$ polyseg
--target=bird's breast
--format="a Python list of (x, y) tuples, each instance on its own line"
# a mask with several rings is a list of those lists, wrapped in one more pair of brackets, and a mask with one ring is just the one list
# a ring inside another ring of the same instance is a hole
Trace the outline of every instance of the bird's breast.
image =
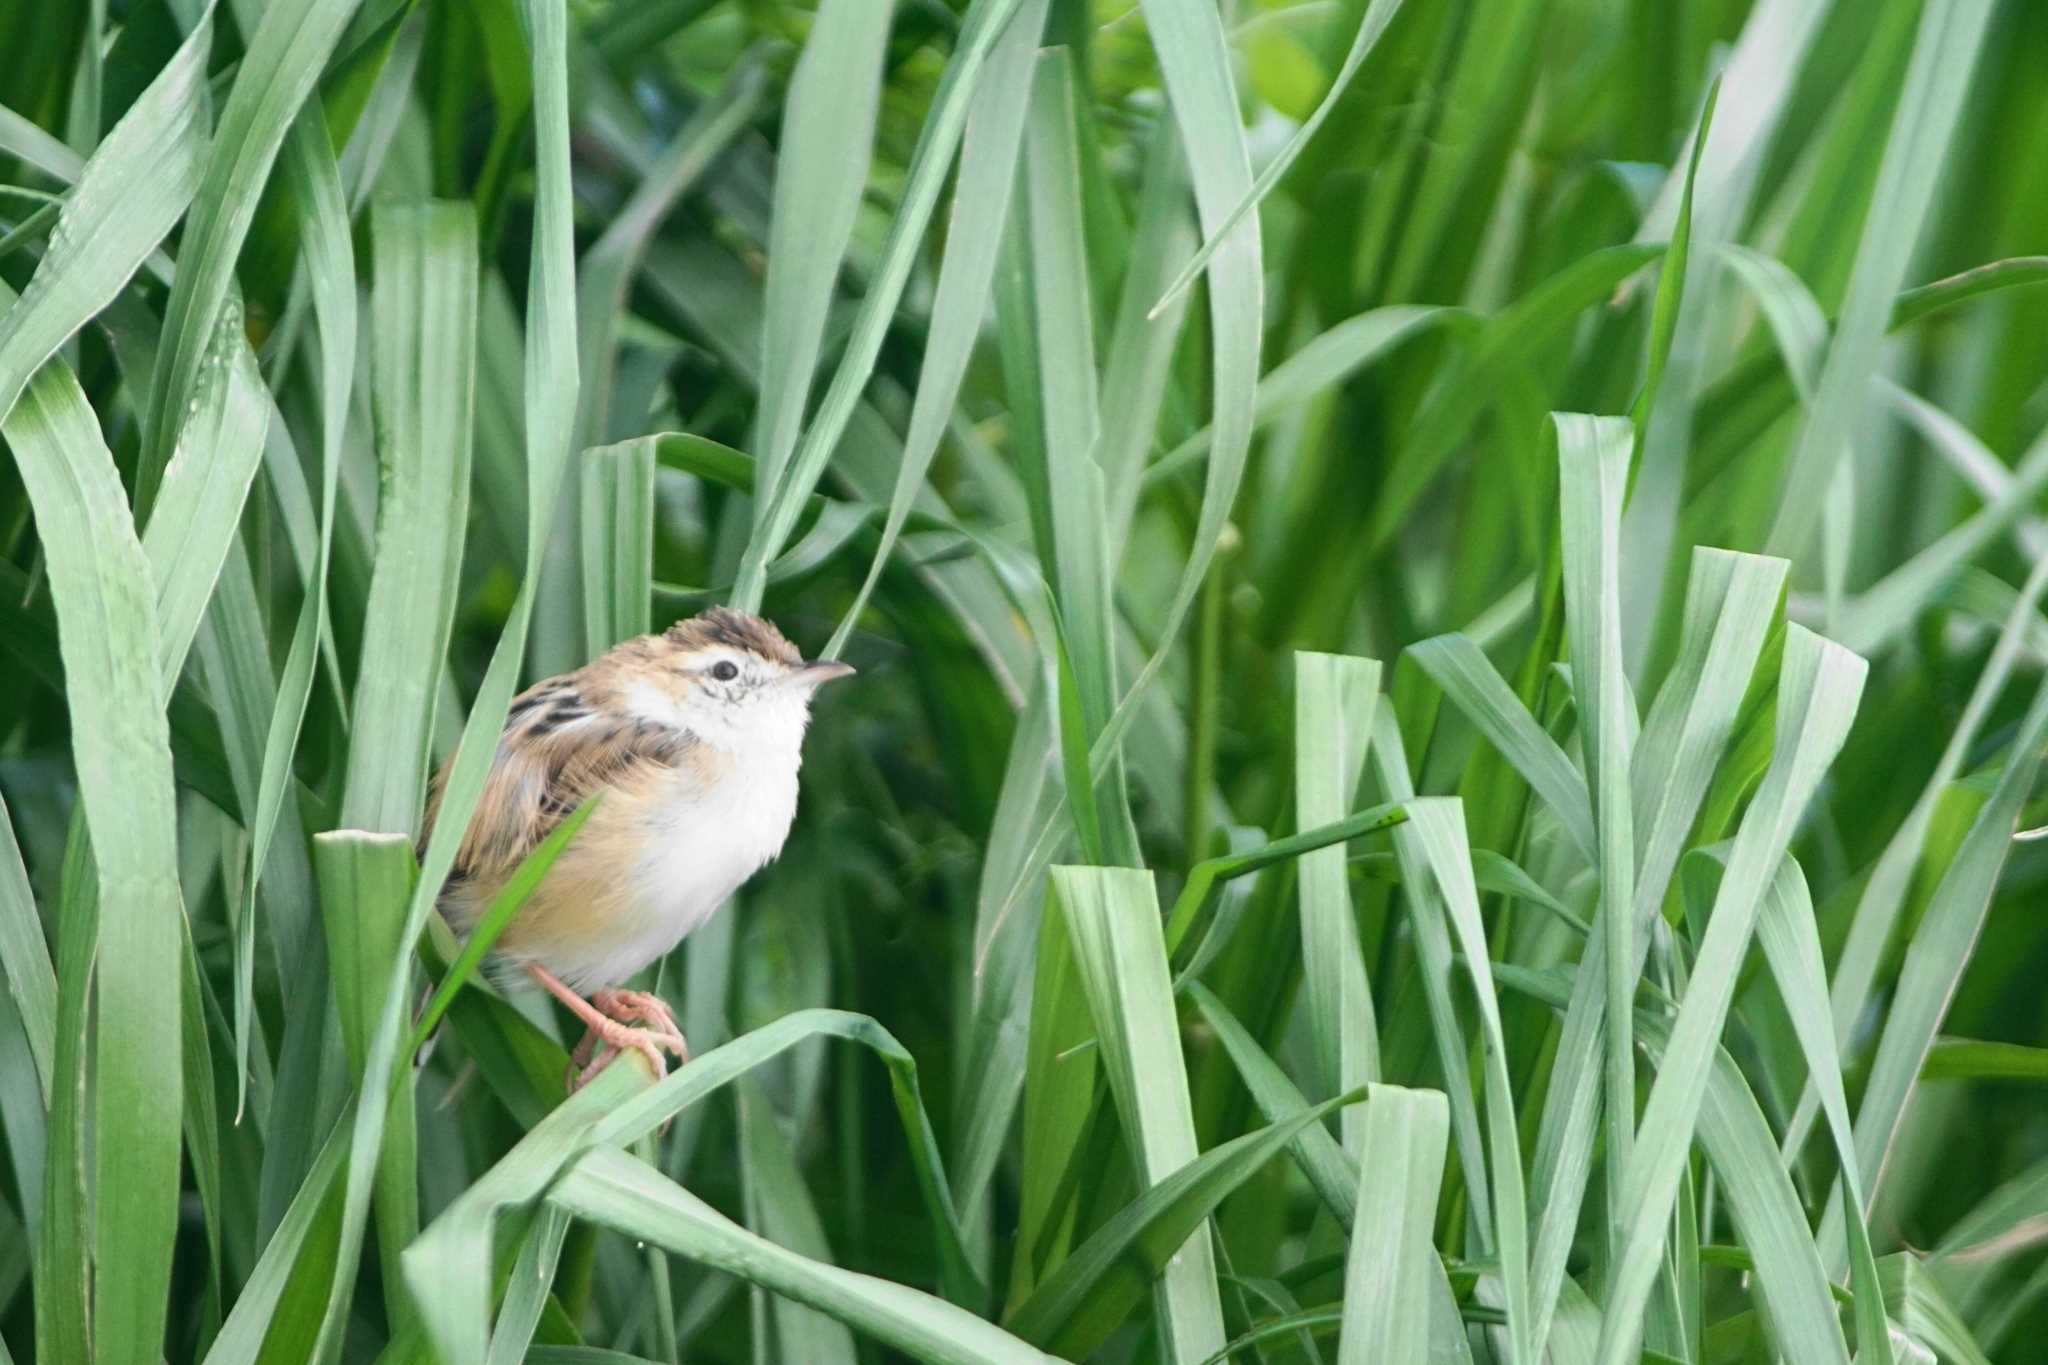
[(682, 935), (697, 926), (745, 880), (780, 853), (793, 821), (797, 802), (797, 774), (795, 762), (769, 764), (736, 762), (721, 764), (722, 770), (709, 782), (681, 774), (650, 805), (645, 815), (649, 826), (639, 873), (643, 901)]

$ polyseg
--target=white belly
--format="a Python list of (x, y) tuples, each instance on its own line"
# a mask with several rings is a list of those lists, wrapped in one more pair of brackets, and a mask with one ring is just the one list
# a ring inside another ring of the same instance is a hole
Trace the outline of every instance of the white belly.
[(620, 984), (669, 951), (716, 912), (748, 878), (779, 854), (794, 818), (797, 796), (797, 765), (751, 763), (751, 780), (735, 769), (709, 790), (679, 776), (659, 797), (634, 813), (641, 826), (634, 846), (642, 850), (633, 866), (614, 870), (623, 892), (606, 933), (587, 936), (579, 951), (555, 951), (560, 960), (552, 969), (574, 988), (585, 991)]

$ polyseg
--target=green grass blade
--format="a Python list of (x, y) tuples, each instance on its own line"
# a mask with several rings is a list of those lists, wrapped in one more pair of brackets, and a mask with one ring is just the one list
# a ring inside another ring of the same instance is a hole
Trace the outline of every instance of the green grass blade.
[[(1317, 1088), (1326, 1094), (1345, 1093), (1380, 1077), (1378, 1026), (1350, 895), (1343, 849), (1333, 845), (1302, 854), (1298, 861), (1299, 908), (1306, 1006), (1316, 1062)], [(1342, 818), (1349, 813), (1373, 729), (1379, 695), (1380, 665), (1376, 660), (1303, 651), (1295, 654), (1295, 808), (1297, 822), (1307, 830)], [(1357, 1157), (1366, 1138), (1365, 1112), (1353, 1109), (1342, 1120), (1346, 1151)]]
[[(1653, 918), (1662, 906), (1671, 876), (1734, 728), (1741, 703), (1772, 622), (1787, 567), (1784, 561), (1697, 548), (1689, 580), (1677, 658), (1653, 704), (1632, 756), (1631, 789), (1635, 809), (1649, 817), (1636, 822), (1639, 861), (1634, 900), (1633, 973), (1639, 973), (1648, 953)], [(1563, 1278), (1590, 1170), (1599, 1090), (1596, 1074), (1606, 974), (1604, 940), (1591, 940), (1574, 982), (1536, 1143), (1531, 1181), (1543, 1199), (1534, 1259), (1535, 1295), (1540, 1326)]]
[(1272, 191), (1318, 131), (1399, 9), (1403, 0), (1372, 0), (1365, 10), (1356, 33), (1340, 67), (1312, 114), (1294, 133), (1279, 153), (1269, 161), (1248, 193), (1231, 210), (1149, 310), (1148, 317), (1157, 320), (1193, 284), (1215, 253), (1218, 245)]
[[(573, 240), (568, 162), (566, 14), (543, 0), (526, 0), (521, 9), (532, 58), (537, 154), (535, 227), (529, 279), (524, 393), (528, 504), (527, 561), (521, 587), (468, 717), (407, 914), (402, 953), (390, 965), (366, 1074), (373, 1079), (395, 1073), (412, 946), (424, 928), (479, 798), (524, 658), (541, 560), (573, 429), (579, 380), (575, 335)], [(390, 1100), (383, 1086), (373, 1083), (360, 1094), (348, 1159), (340, 1233), (340, 1272), (332, 1283), (321, 1329), (322, 1342), (335, 1343), (342, 1328), (367, 1209), (373, 1160), (381, 1145)]]
[[(745, 63), (736, 70), (717, 96), (700, 107), (660, 152), (630, 196), (579, 262), (576, 296), (580, 384), (575, 444), (579, 448), (600, 447), (632, 430), (633, 415), (610, 411), (618, 376), (619, 333), (627, 314), (631, 288), (650, 240), (678, 201), (697, 185), (761, 109), (763, 76), (757, 64)], [(532, 648), (536, 671), (544, 675), (567, 671), (624, 636), (614, 636), (595, 648), (584, 647), (616, 622), (608, 615), (594, 619), (587, 616), (592, 592), (605, 593), (604, 579), (594, 588), (586, 578), (590, 565), (577, 562), (565, 540), (549, 545)], [(570, 486), (564, 512), (579, 524), (583, 518), (581, 488)]]
[[(765, 500), (757, 500), (755, 527), (741, 564), (733, 601), (744, 610), (759, 606), (767, 565), (779, 552), (846, 430), (872, 369), (964, 129), (969, 103), (991, 49), (1020, 8), (1021, 0), (978, 0), (966, 18), (954, 57), (948, 62), (912, 158), (903, 198), (837, 369), (801, 444), (791, 452), (816, 358), (815, 331), (822, 328), (826, 297), (821, 289), (815, 320), (768, 333), (762, 409), (775, 414), (756, 443), (763, 462)], [(806, 245), (790, 257), (823, 259), (823, 282), (829, 286), (847, 231), (838, 225), (842, 194), (848, 221), (867, 166), (866, 142), (872, 130), (875, 74), (865, 54), (872, 43), (878, 61), (882, 38), (864, 31), (884, 26), (888, 7), (849, 3), (838, 7), (859, 16), (845, 23), (865, 27), (836, 35), (818, 61), (833, 82), (851, 82), (863, 103), (852, 117), (841, 107), (818, 107), (815, 120), (849, 125), (790, 135), (795, 146), (817, 145), (823, 157), (837, 157), (840, 165), (822, 161), (792, 192), (791, 210), (810, 220), (790, 227)], [(797, 311), (797, 300), (778, 305), (772, 269), (766, 313), (772, 324)], [(819, 187), (845, 174), (850, 162), (853, 182), (823, 197)], [(859, 152), (850, 156), (844, 146), (849, 132), (859, 133)], [(768, 382), (780, 366), (788, 371), (783, 385)], [(774, 222), (778, 232), (785, 215), (779, 205)], [(814, 32), (808, 53), (824, 35)]]
[(1889, 317), (1926, 218), (1990, 16), (1989, 7), (1967, 0), (1936, 0), (1923, 11), (1910, 68), (1898, 102), (1841, 317), (1828, 350), (1814, 400), (1789, 463), (1787, 481), (1767, 543), (1771, 553), (1790, 556), (1804, 549), (1835, 473), (1849, 446), (1854, 415), (1861, 410)]
[(598, 1148), (582, 1158), (551, 1192), (550, 1199), (567, 1211), (749, 1281), (826, 1313), (920, 1360), (950, 1365), (1040, 1365), (1050, 1358), (1001, 1329), (947, 1302), (908, 1287), (805, 1258), (745, 1231), (688, 1192), (623, 1153)]
[[(2048, 685), (2042, 685), (2033, 696), (1989, 800), (1985, 802), (1935, 890), (1906, 947), (1901, 974), (1857, 1113), (1855, 1138), (1859, 1163), (1872, 1177), (1874, 1195), (1913, 1088), (1983, 926), (2000, 873), (2010, 853), (2021, 806), (2033, 786), (2048, 745)], [(1831, 1210), (1830, 1227), (1838, 1221), (1839, 1211)]]
[(1960, 1365), (1991, 1365), (1988, 1358), (1935, 1280), (1925, 1272), (1920, 1257), (1909, 1251), (1886, 1256), (1878, 1265), (1888, 1301), (1900, 1305), (1899, 1317), (1913, 1340), (1931, 1348), (1941, 1360)]
[[(742, 1182), (749, 1222), (767, 1240), (809, 1260), (829, 1265), (833, 1260), (823, 1226), (780, 1121), (757, 1085), (749, 1081), (737, 1086)], [(816, 1361), (821, 1365), (851, 1364), (855, 1359), (853, 1338), (844, 1323), (778, 1295), (769, 1302), (773, 1345), (758, 1344), (779, 1358)]]
[(165, 662), (167, 687), (175, 681), (235, 540), (235, 530), (263, 452), (270, 411), (254, 359), (243, 338), (241, 311), (231, 300), (197, 379), (192, 410), (178, 438), (177, 449), (164, 474), (155, 510), (142, 537), (158, 589), (159, 650)]
[(1251, 174), (1219, 16), (1208, 9), (1147, 0), (1142, 6), (1186, 153), (1202, 231), (1218, 242), (1208, 274), (1212, 348), (1212, 438), (1202, 499), (1187, 558), (1166, 613), (1157, 648), (1139, 671), (1095, 745), (1090, 759), (1098, 771), (1108, 762), (1143, 693), (1159, 671), (1206, 575), (1243, 478), (1252, 429), (1263, 312), (1260, 229), (1256, 217), (1245, 218), (1226, 234), (1220, 230), (1237, 204), (1251, 192)]
[(947, 248), (940, 268), (903, 453), (881, 535), (866, 577), (821, 656), (836, 659), (874, 589), (929, 472), (957, 400), (986, 308), (1009, 204), (1033, 84), (1031, 74), (1044, 25), (1048, 0), (1025, 0), (987, 57), (988, 68), (968, 111), (960, 148), (960, 164), (947, 230)]
[(1605, 1063), (1602, 1075), (1603, 1130), (1609, 1201), (1608, 1249), (1612, 1256), (1622, 1240), (1621, 1172), (1628, 1167), (1636, 1111), (1632, 1008), (1637, 977), (1634, 916), (1635, 840), (1630, 785), (1631, 755), (1639, 724), (1626, 680), (1621, 637), (1619, 533), (1634, 432), (1627, 420), (1553, 413), (1558, 448), (1562, 525), (1563, 595), (1581, 745), (1596, 828), (1600, 892), (1596, 920), (1603, 946)]
[(1248, 1133), (1211, 1149), (1138, 1196), (1084, 1243), (1007, 1320), (1008, 1329), (1069, 1359), (1088, 1356), (1128, 1315), (1218, 1203), (1306, 1129), (1346, 1103), (1358, 1102), (1363, 1096), (1354, 1094), (1308, 1108), (1294, 1117)]
[[(1189, 981), (1183, 988), (1204, 1019), (1212, 1026), (1265, 1120), (1271, 1124), (1296, 1116), (1312, 1107), (1282, 1069), (1219, 999), (1198, 981)], [(1354, 1216), (1362, 1201), (1359, 1167), (1320, 1123), (1301, 1129), (1291, 1145), (1295, 1160), (1334, 1218), (1350, 1211)]]
[(1838, 1068), (1838, 1047), (1828, 1009), (1825, 968), (1810, 895), (1798, 862), (1788, 859), (1781, 863), (1757, 920), (1757, 935), (1788, 1015), (1792, 1021), (1811, 1080), (1817, 1088), (1835, 1146), (1844, 1186), (1853, 1205), (1848, 1220), (1848, 1262), (1855, 1299), (1856, 1342), (1860, 1359), (1890, 1365), (1893, 1356), (1884, 1298), (1863, 1215), (1865, 1185), (1856, 1154), (1846, 1093)]
[(1844, 642), (1862, 651), (1874, 652), (1892, 643), (1969, 561), (1977, 557), (1989, 543), (2001, 537), (2038, 504), (2043, 489), (2048, 487), (2048, 440), (2035, 440), (2012, 469), (2009, 483), (1992, 501), (1901, 564), (1849, 603), (1841, 613), (1839, 632)]
[(515, 1261), (500, 1314), (492, 1333), (485, 1365), (514, 1365), (537, 1358), (531, 1345), (534, 1330), (543, 1314), (556, 1273), (563, 1244), (571, 1223), (568, 1215), (556, 1205), (546, 1204), (540, 1209)]
[(1623, 1181), (1624, 1238), (1598, 1352), (1603, 1363), (1633, 1359), (1641, 1318), (1709, 1075), (1714, 1047), (1723, 1027), (1763, 892), (1785, 854), (1796, 824), (1852, 722), (1867, 668), (1859, 657), (1796, 626), (1789, 627), (1779, 691), (1777, 732), (1771, 766), (1739, 829), (1714, 910), (1673, 1029), (1671, 1044), (1650, 1094)]
[[(1916, 394), (1888, 380), (1879, 379), (1876, 387), (1901, 417), (1988, 502), (1999, 501), (2013, 485), (2013, 470), (1955, 417)], [(2022, 514), (2012, 535), (2019, 548), (2034, 559), (2048, 552), (2048, 529), (2033, 514)]]
[[(1347, 318), (1301, 344), (1260, 379), (1254, 399), (1254, 430), (1265, 429), (1411, 339), (1443, 326), (1469, 331), (1474, 321), (1465, 310), (1440, 306), (1396, 305), (1370, 310)], [(1205, 456), (1212, 438), (1212, 428), (1203, 426), (1145, 469), (1142, 482), (1148, 488), (1193, 466)]]
[[(1696, 1134), (1713, 1167), (1736, 1227), (1757, 1268), (1751, 1287), (1764, 1304), (1771, 1336), (1783, 1358), (1820, 1365), (1848, 1365), (1849, 1358), (1829, 1280), (1807, 1221), (1806, 1213), (1784, 1164), (1776, 1157), (1773, 1133), (1741, 1072), (1723, 1048), (1713, 1050)], [(1569, 989), (1559, 977), (1508, 964), (1495, 964), (1501, 984), (1561, 1009)], [(1667, 1014), (1639, 1009), (1635, 1033), (1655, 1067), (1665, 1065), (1672, 1045), (1672, 1024)]]
[[(1337, 821), (1255, 847), (1245, 848), (1196, 864), (1190, 871), (1166, 923), (1165, 940), (1170, 957), (1186, 963), (1177, 969), (1177, 983), (1184, 983), (1199, 972), (1227, 938), (1213, 913), (1220, 890), (1234, 880), (1286, 860), (1401, 824), (1408, 816), (1399, 804), (1383, 804), (1353, 813)], [(1190, 937), (1206, 925), (1207, 929), (1199, 939)]]
[(297, 111), (311, 93), (340, 33), (355, 7), (355, 0), (283, 0), (265, 7), (219, 116), (200, 182), (180, 239), (180, 262), (164, 317), (164, 338), (144, 409), (142, 449), (136, 480), (137, 520), (147, 522), (165, 464), (170, 458), (219, 317), (229, 297), (237, 257), (256, 214), (260, 194)]
[(1629, 787), (1636, 810), (1649, 814), (1636, 829), (1639, 860), (1634, 908), (1636, 932), (1644, 934), (1664, 899), (1681, 852), (1736, 723), (1743, 698), (1771, 628), (1789, 567), (1783, 560), (1700, 547), (1694, 550), (1680, 632), (1678, 655), (1647, 716), (1633, 756)]
[(1827, 318), (1811, 291), (1787, 265), (1761, 252), (1729, 243), (1722, 248), (1723, 259), (1736, 278), (1747, 288), (1769, 325), (1775, 344), (1803, 404), (1813, 403), (1829, 335)]
[[(97, 1144), (93, 1178), (92, 1237), (97, 1274), (90, 1308), (93, 1355), (107, 1361), (154, 1362), (162, 1349), (176, 1221), (182, 1102), (179, 993), (163, 988), (162, 973), (178, 954), (183, 909), (177, 876), (175, 802), (155, 625), (155, 587), (114, 467), (91, 409), (68, 368), (58, 361), (37, 374), (2, 425), (35, 511), (60, 620), (80, 798), (93, 839), (100, 888), (97, 966), (91, 967), (97, 999), (97, 1039), (92, 1064), (97, 1130), (123, 1139)], [(37, 1284), (39, 1357), (86, 1359), (86, 1284), (59, 1282), (80, 1265), (53, 1253), (53, 1227), (64, 1215), (49, 1198)], [(60, 1145), (53, 1125), (52, 1186), (79, 1154)], [(86, 973), (59, 971), (59, 991), (84, 999)], [(82, 1092), (83, 1075), (59, 1066), (58, 1084)]]
[[(366, 1071), (384, 967), (403, 948), (404, 912), (416, 875), (411, 836), (401, 833), (339, 830), (320, 834), (313, 839), (333, 991), (352, 1080), (359, 1095), (376, 1082)], [(396, 1104), (401, 1119), (387, 1127), (378, 1157), (376, 1215), (386, 1299), (394, 1326), (402, 1326), (409, 1314), (399, 1275), (398, 1254), (418, 1233), (417, 1140), (409, 1090)]]
[(407, 832), (417, 828), (424, 798), (438, 670), (454, 619), (468, 503), (476, 321), (476, 228), (468, 206), (443, 203), (416, 206), (378, 205), (372, 216), (377, 287), (372, 294), (372, 397), (377, 408), (381, 481), (376, 560), (366, 609), (367, 631), (355, 695), (356, 716), (340, 823), (356, 829)]
[[(1394, 833), (1395, 855), (1404, 885), (1438, 1061), (1447, 1082), (1452, 1130), (1482, 1248), (1492, 1249), (1495, 1223), (1492, 1188), (1485, 1176), (1487, 1165), (1479, 1106), (1473, 1098), (1469, 1077), (1471, 1049), (1452, 981), (1455, 968), (1448, 910), (1431, 863), (1431, 842), (1417, 831), (1403, 827)], [(1398, 721), (1390, 708), (1377, 716), (1372, 755), (1382, 792), (1411, 808), (1416, 798)]]
[(314, 311), (319, 341), (321, 463), (318, 546), (311, 577), (282, 670), (263, 752), (254, 822), (250, 827), (250, 858), (246, 893), (236, 939), (234, 1017), (238, 1112), (246, 1091), (253, 1000), (254, 934), (258, 888), (288, 791), (292, 766), (312, 689), (316, 655), (331, 631), (328, 621), (328, 584), (338, 480), (356, 355), (358, 318), (353, 248), (338, 170), (321, 121), (317, 127), (310, 113), (303, 113), (291, 136), (295, 147), (287, 161), (295, 189), (309, 207), (303, 221), (301, 266)]
[(537, 1199), (581, 1152), (633, 1143), (699, 1101), (810, 1038), (837, 1037), (866, 1045), (884, 1061), (939, 1240), (953, 1247), (941, 1255), (962, 1264), (958, 1225), (918, 1088), (914, 1061), (897, 1041), (869, 1017), (828, 1010), (800, 1010), (699, 1056), (650, 1088), (644, 1066), (607, 1066), (593, 1081), (539, 1121), (514, 1150), (473, 1183), (407, 1250), (404, 1263), (432, 1338), (453, 1361), (481, 1360), (486, 1319), (491, 1222), (502, 1210)]
[[(819, 7), (788, 87), (769, 235), (759, 407), (752, 446), (761, 462), (761, 494), (754, 503), (756, 536), (765, 525), (799, 438), (823, 344), (827, 315), (868, 171), (881, 84), (881, 61), (894, 7), (837, 0)], [(738, 604), (749, 609), (758, 602), (758, 591), (751, 602), (742, 594)], [(763, 565), (779, 547), (771, 545), (760, 557)]]
[[(1042, 52), (1035, 72), (1032, 108), (1027, 121), (1018, 211), (1021, 239), (1018, 255), (1027, 308), (1013, 311), (1017, 346), (1030, 349), (1024, 369), (1034, 382), (1019, 402), (1036, 404), (1036, 412), (1023, 424), (1036, 434), (1037, 450), (1024, 458), (1031, 469), (1036, 541), (1049, 551), (1056, 598), (1062, 684), (1062, 748), (1068, 755), (1068, 791), (1087, 860), (1131, 865), (1139, 861), (1121, 768), (1114, 763), (1099, 783), (1091, 775), (1087, 749), (1111, 713), (1117, 681), (1104, 475), (1092, 456), (1099, 432), (1099, 396), (1076, 130), (1076, 78), (1066, 49)], [(1073, 706), (1065, 680), (1071, 666)]]
[(77, 174), (41, 264), (23, 293), (0, 317), (0, 418), (9, 412), (36, 371), (66, 339), (110, 301), (178, 221), (198, 190), (210, 119), (205, 77), (212, 36), (210, 6), (204, 18)]
[(1649, 345), (1643, 387), (1631, 411), (1638, 447), (1644, 445), (1675, 339), (1685, 293), (1691, 247), (1694, 198), (1701, 158), (1708, 142), (1722, 81), (1717, 75), (1709, 85), (1691, 141), (1691, 151), (1679, 196), (1669, 246), (1660, 267), (1649, 323)]
[(534, 1125), (513, 1149), (478, 1177), (404, 1252), (402, 1270), (422, 1327), (438, 1356), (454, 1365), (480, 1365), (487, 1359), (490, 1300), (494, 1283), (492, 1226), (498, 1213), (538, 1200), (581, 1153), (598, 1144), (597, 1129), (622, 1102), (647, 1088), (652, 1078), (644, 1062), (632, 1053), (622, 1063), (608, 1066)]
[(1368, 1362), (1423, 1359), (1429, 1343), (1428, 1270), (1437, 1257), (1432, 1242), (1435, 1207), (1445, 1153), (1449, 1113), (1442, 1093), (1383, 1085), (1369, 1086), (1361, 1167), (1374, 1173), (1370, 1181), (1361, 1182), (1347, 1260), (1339, 1365), (1364, 1365)]
[(460, 988), (473, 978), (493, 945), (567, 845), (593, 813), (603, 798), (602, 788), (585, 800), (522, 860), (465, 939), (461, 952), (437, 985), (426, 1009), (422, 1012), (402, 1053), (405, 1057), (415, 1056), (433, 1033)]
[[(1835, 1036), (1846, 1043), (1865, 1009), (1877, 974), (1901, 916), (1941, 793), (1954, 781), (2019, 658), (2026, 629), (2036, 619), (2036, 607), (2048, 589), (2048, 559), (2031, 570), (1928, 781), (1887, 842), (1858, 897), (1847, 940), (1837, 960), (1830, 988)], [(1809, 1086), (1787, 1131), (1787, 1149), (1798, 1151), (1810, 1129), (1818, 1096)]]
[[(1396, 833), (1397, 847), (1411, 839), (1429, 877), (1418, 877), (1410, 888), (1424, 915), (1440, 915), (1448, 922), (1470, 981), (1479, 1019), (1488, 1150), (1486, 1174), (1492, 1190), (1493, 1250), (1499, 1259), (1506, 1306), (1509, 1360), (1534, 1363), (1543, 1352), (1531, 1292), (1526, 1196), (1513, 1092), (1507, 1069), (1507, 1047), (1486, 948), (1487, 940), (1474, 882), (1462, 803), (1436, 798), (1409, 802), (1410, 822)], [(1467, 1172), (1468, 1186), (1480, 1184), (1480, 1172)]]
[(317, 1278), (322, 1252), (330, 1269), (340, 1212), (336, 1191), (345, 1165), (349, 1114), (346, 1110), (339, 1124), (325, 1140), (282, 1220), (265, 1246), (254, 1272), (243, 1285), (221, 1330), (205, 1356), (206, 1365), (239, 1365), (260, 1359), (266, 1343), (301, 1342), (301, 1353), (311, 1349), (325, 1303), (326, 1284)]
[(1144, 168), (1130, 248), (1107, 342), (1100, 405), (1101, 419), (1093, 457), (1105, 477), (1110, 562), (1121, 562), (1142, 488), (1144, 470), (1170, 399), (1181, 399), (1172, 365), (1183, 334), (1186, 309), (1181, 302), (1170, 303), (1160, 318), (1146, 312), (1167, 274), (1193, 250), (1194, 226), (1188, 210), (1186, 170), (1175, 124), (1164, 119), (1156, 124), (1144, 148)]
[(1662, 255), (1663, 245), (1630, 243), (1590, 252), (1536, 285), (1483, 325), (1466, 355), (1423, 406), (1397, 454), (1375, 506), (1368, 539), (1375, 548), (1386, 545), (1485, 410), (1486, 404), (1472, 399), (1497, 392), (1507, 374), (1531, 354), (1551, 345), (1584, 310), (1608, 300), (1622, 281)]
[[(4, 799), (0, 799), (0, 967), (36, 1072), (42, 1105), (49, 1105), (55, 1054), (54, 1036), (58, 988), (43, 929)], [(39, 1191), (25, 1178), (22, 1183), (23, 1199), (38, 1197)]]
[[(757, 501), (753, 535), (741, 560), (732, 600), (747, 611), (760, 605), (767, 563), (777, 555), (846, 431), (909, 276), (911, 261), (938, 204), (938, 196), (967, 121), (968, 104), (993, 45), (1016, 16), (1022, 0), (980, 0), (969, 11), (958, 48), (948, 63), (911, 161), (903, 199), (891, 224), (878, 271), (860, 306), (848, 343), (800, 446), (791, 454), (802, 399), (789, 414), (787, 401), (777, 404), (778, 423), (759, 440), (767, 501)], [(816, 347), (803, 343), (804, 364), (793, 366), (793, 382), (808, 394)], [(832, 209), (808, 204), (823, 176), (812, 175), (802, 188), (806, 217), (824, 218)], [(829, 49), (834, 69), (855, 65), (873, 83), (860, 56), (850, 61), (842, 49)], [(873, 24), (878, 8), (847, 5), (864, 10), (860, 23)], [(771, 279), (768, 318), (778, 318)], [(770, 333), (768, 357), (785, 347)], [(776, 393), (763, 369), (762, 394)], [(872, 96), (866, 96), (868, 126), (872, 128)], [(808, 238), (820, 225), (798, 225)], [(836, 70), (835, 81), (848, 79), (847, 70)]]
[[(1070, 935), (1075, 961), (1102, 1050), (1102, 1061), (1141, 1186), (1155, 1190), (1198, 1159), (1193, 1114), (1156, 899), (1150, 873), (1137, 869), (1060, 867), (1052, 870), (1052, 902)], [(1164, 1359), (1199, 1362), (1226, 1341), (1209, 1228), (1199, 1222), (1163, 1268), (1156, 1299)]]
[(1589, 864), (1597, 857), (1597, 838), (1586, 783), (1561, 746), (1547, 734), (1477, 645), (1463, 635), (1453, 634), (1425, 640), (1410, 646), (1404, 655), (1430, 677), (1546, 803)]
[(581, 579), (583, 584), (584, 658), (595, 657), (620, 641), (650, 632), (654, 548), (656, 439), (644, 437), (586, 451), (580, 459)]

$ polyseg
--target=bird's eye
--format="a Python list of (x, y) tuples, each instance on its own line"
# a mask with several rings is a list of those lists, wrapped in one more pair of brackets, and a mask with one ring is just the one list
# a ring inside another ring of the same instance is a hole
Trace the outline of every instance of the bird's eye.
[(712, 667), (710, 671), (712, 677), (720, 681), (729, 681), (735, 678), (739, 671), (735, 663), (729, 660), (721, 660)]

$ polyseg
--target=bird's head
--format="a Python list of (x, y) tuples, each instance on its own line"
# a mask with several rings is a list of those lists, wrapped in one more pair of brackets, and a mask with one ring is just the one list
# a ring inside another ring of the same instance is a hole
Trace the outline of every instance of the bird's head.
[(835, 660), (806, 660), (769, 620), (720, 606), (670, 626), (663, 634), (621, 646), (624, 668), (616, 683), (627, 709), (647, 720), (689, 730), (703, 741), (728, 750), (800, 741), (816, 688), (856, 671), (849, 665)]

